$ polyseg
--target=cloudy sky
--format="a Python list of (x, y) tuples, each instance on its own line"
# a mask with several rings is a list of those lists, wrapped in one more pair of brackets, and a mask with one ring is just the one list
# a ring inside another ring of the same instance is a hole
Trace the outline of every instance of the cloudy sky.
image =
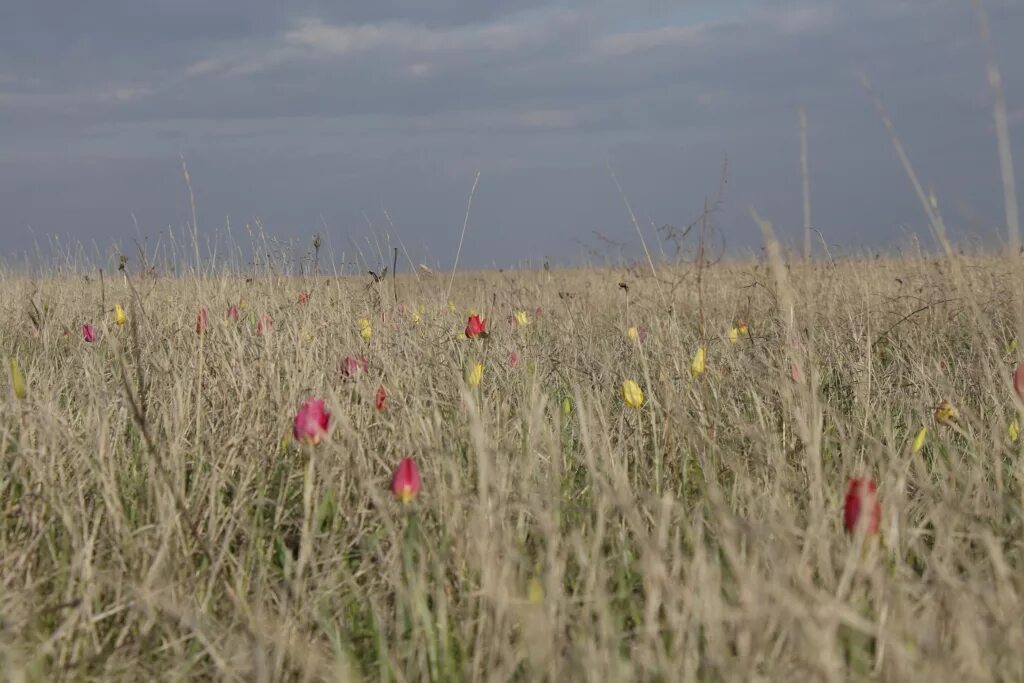
[[(261, 224), (268, 235), (303, 246), (319, 231), (337, 255), (376, 251), (371, 240), (401, 239), (415, 262), (450, 265), (475, 173), (481, 173), (462, 259), (467, 266), (578, 262), (595, 248), (601, 257), (636, 253), (636, 234), (609, 169), (619, 180), (655, 253), (659, 247), (652, 225), (689, 223), (718, 188), (724, 158), (728, 158), (727, 186), (718, 222), (729, 248), (741, 251), (759, 244), (750, 207), (773, 221), (786, 239), (800, 240), (802, 215), (797, 110), (802, 104), (808, 116), (813, 224), (838, 248), (898, 246), (928, 227), (881, 124), (853, 73), (862, 68), (885, 102), (923, 181), (934, 188), (951, 226), (965, 239), (990, 240), (1004, 221), (992, 114), (975, 16), (969, 0), (756, 1), (752, 0), (634, 1), (355, 0), (351, 2), (244, 0), (114, 1), (23, 0), (5, 4), (0, 36), (0, 256), (15, 259), (57, 235), (105, 254), (141, 234), (152, 247), (169, 229), (180, 235), (191, 215), (180, 159), (189, 165), (203, 241), (247, 237), (244, 226)], [(994, 45), (1005, 80), (1018, 178), (1024, 177), (1024, 40), (1024, 2), (987, 0)]]

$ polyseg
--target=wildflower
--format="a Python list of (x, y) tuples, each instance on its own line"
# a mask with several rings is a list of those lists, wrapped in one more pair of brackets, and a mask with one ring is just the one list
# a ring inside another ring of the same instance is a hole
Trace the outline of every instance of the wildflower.
[(114, 307), (114, 320), (115, 324), (120, 325), (124, 325), (126, 322), (126, 314), (124, 309), (120, 303), (116, 303)]
[(704, 373), (705, 369), (705, 349), (702, 345), (696, 351), (691, 362), (690, 370), (692, 375), (696, 377)]
[(571, 399), (566, 395), (561, 402), (561, 410), (563, 415), (566, 416), (570, 415), (572, 408), (572, 403)]
[(375, 396), (375, 406), (378, 411), (382, 411), (386, 410), (387, 393), (383, 385), (380, 385), (377, 390)]
[(391, 487), (393, 495), (404, 503), (408, 503), (417, 496), (421, 488), (421, 479), (419, 469), (413, 457), (405, 457), (399, 463), (392, 476)]
[(624, 403), (631, 408), (638, 409), (644, 404), (644, 395), (638, 384), (632, 380), (625, 380), (622, 385), (621, 389), (621, 393)]
[(477, 362), (466, 368), (465, 379), (468, 385), (474, 387), (481, 385), (484, 369), (484, 364)]
[(737, 327), (732, 327), (727, 331), (727, 336), (730, 342), (734, 344), (738, 342), (739, 336), (739, 331)]
[(509, 363), (510, 367), (516, 367), (518, 363), (519, 358), (516, 351), (512, 351), (509, 357)]
[(372, 336), (372, 326), (369, 320), (365, 318), (358, 319), (358, 325), (362, 339), (368, 342)]
[(794, 383), (801, 384), (804, 382), (804, 376), (801, 368), (799, 364), (795, 361), (791, 361), (790, 366), (790, 378)]
[(200, 308), (197, 315), (196, 326), (195, 325), (196, 334), (200, 335), (205, 333), (208, 329), (208, 313), (206, 308)]
[(927, 434), (927, 427), (922, 426), (915, 438), (912, 444), (911, 452), (914, 454), (918, 453), (923, 447), (925, 443)]
[(1008, 436), (1011, 442), (1015, 442), (1018, 441), (1019, 435), (1019, 424), (1018, 419), (1014, 418), (1010, 423), (1008, 429)]
[(529, 580), (527, 590), (527, 598), (530, 603), (536, 605), (540, 604), (544, 599), (544, 592), (543, 585), (539, 577), (534, 576)]
[(239, 317), (239, 307), (235, 305), (231, 305), (228, 310), (226, 315), (226, 319), (234, 321), (238, 321)]
[(419, 324), (421, 321), (421, 315), (419, 311), (417, 311), (413, 313), (412, 318), (412, 322), (415, 324)]
[(27, 395), (26, 384), (16, 358), (12, 356), (9, 359), (9, 366), (13, 393), (17, 399), (25, 399)]
[(302, 290), (299, 296), (298, 301), (299, 305), (306, 305), (309, 300), (309, 295), (307, 290)]
[(638, 329), (634, 326), (630, 326), (627, 330), (627, 335), (628, 339), (632, 342), (636, 342), (639, 337), (639, 333)]
[(516, 311), (514, 315), (515, 321), (519, 326), (527, 326), (530, 322), (526, 311)]
[(942, 425), (948, 425), (954, 423), (958, 417), (958, 413), (955, 407), (947, 400), (942, 400), (936, 408), (934, 412), (934, 417), (937, 422)]
[(346, 356), (343, 360), (342, 374), (345, 378), (352, 379), (362, 372), (367, 372), (369, 368), (367, 360), (362, 355), (358, 360), (350, 356)]
[(273, 323), (271, 316), (265, 314), (259, 318), (257, 325), (257, 334), (262, 336), (269, 333), (272, 327)]
[(1020, 363), (1014, 371), (1012, 378), (1013, 383), (1013, 387), (1018, 397), (1024, 402), (1024, 363)]
[(293, 421), (293, 435), (296, 440), (313, 445), (318, 444), (327, 433), (331, 415), (325, 408), (324, 400), (319, 398), (310, 398), (302, 404)]
[(91, 324), (87, 323), (82, 326), (82, 334), (84, 341), (91, 343), (95, 341), (97, 337), (94, 329)]
[(739, 336), (746, 336), (748, 333), (748, 328), (746, 324), (742, 319), (738, 319), (736, 323), (736, 328)]
[(478, 337), (482, 337), (486, 338), (488, 334), (486, 330), (486, 319), (481, 320), (478, 315), (475, 313), (469, 317), (465, 331), (465, 336), (470, 339), (475, 339)]
[(873, 535), (878, 533), (881, 519), (881, 510), (880, 503), (877, 497), (877, 485), (875, 481), (869, 478), (861, 478), (850, 478), (844, 504), (844, 528), (849, 533), (855, 533), (862, 525), (866, 534)]

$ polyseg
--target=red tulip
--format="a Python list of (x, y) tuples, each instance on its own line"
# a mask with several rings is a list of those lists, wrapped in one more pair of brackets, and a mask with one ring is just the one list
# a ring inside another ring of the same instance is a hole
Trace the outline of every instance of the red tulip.
[(342, 374), (345, 378), (352, 379), (356, 377), (359, 373), (368, 371), (369, 367), (367, 360), (362, 356), (358, 359), (347, 355), (343, 360)]
[(516, 367), (519, 359), (518, 355), (516, 351), (512, 351), (509, 357), (509, 365), (512, 367)]
[(302, 290), (299, 296), (298, 301), (299, 305), (304, 305), (308, 303), (309, 298), (309, 294), (306, 290)]
[(318, 444), (327, 433), (331, 415), (325, 408), (324, 399), (311, 398), (304, 402), (294, 417), (293, 424), (293, 433), (295, 440), (314, 445)]
[(469, 317), (467, 325), (465, 329), (465, 336), (470, 339), (475, 339), (478, 337), (487, 337), (486, 327), (487, 319), (481, 320), (477, 314), (474, 314)]
[(387, 393), (382, 384), (378, 389), (375, 395), (375, 406), (378, 411), (383, 411), (386, 409)]
[[(871, 535), (877, 534), (879, 530), (881, 517), (881, 510), (880, 503), (877, 497), (877, 486), (875, 481), (869, 478), (859, 478), (850, 478), (844, 505), (844, 527), (848, 533), (853, 533), (857, 530), (859, 525), (863, 524), (866, 534)], [(867, 515), (862, 522), (863, 514)]]
[(406, 457), (401, 460), (394, 473), (392, 478), (391, 487), (393, 494), (404, 503), (408, 503), (419, 493), (421, 486), (421, 481), (419, 469), (412, 457)]
[(1024, 363), (1021, 363), (1015, 370), (1013, 374), (1013, 386), (1016, 393), (1021, 400), (1024, 401)]
[(257, 335), (263, 335), (270, 332), (273, 322), (272, 318), (268, 315), (262, 315), (258, 321), (257, 328)]
[(237, 321), (239, 318), (239, 308), (235, 305), (231, 305), (227, 312), (227, 319), (234, 321)]
[(86, 323), (82, 327), (82, 333), (84, 341), (92, 343), (96, 340), (97, 336), (91, 324)]
[(197, 315), (196, 326), (196, 334), (200, 335), (205, 333), (208, 328), (208, 313), (206, 308), (200, 308)]

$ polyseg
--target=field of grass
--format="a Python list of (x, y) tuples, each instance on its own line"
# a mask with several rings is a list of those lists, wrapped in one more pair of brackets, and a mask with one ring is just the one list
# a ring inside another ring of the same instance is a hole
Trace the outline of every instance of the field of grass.
[[(0, 666), (4, 680), (847, 681), (1024, 681), (1024, 464), (1010, 426), (1020, 410), (1009, 376), (1024, 354), (1016, 345), (1024, 278), (1019, 262), (993, 256), (907, 257), (803, 264), (719, 263), (698, 274), (692, 267), (637, 268), (460, 274), (447, 297), (448, 276), (422, 274), (370, 283), (368, 278), (125, 277), (0, 275), (0, 352), (16, 362), (25, 391), (5, 382), (0, 400)], [(843, 507), (848, 479), (859, 475), (877, 480), (882, 516), (878, 535), (844, 530)], [(332, 416), (328, 436), (315, 446), (292, 439), (293, 416), (309, 397), (322, 397)], [(404, 504), (390, 492), (391, 473), (405, 455), (415, 458), (423, 481), (418, 496)], [(489, 321), (487, 339), (462, 338), (471, 309)], [(621, 386), (633, 379), (645, 394), (639, 409), (624, 404)], [(959, 412), (955, 422), (937, 424), (932, 412), (945, 399)], [(369, 368), (346, 378), (344, 357), (365, 357)], [(485, 367), (478, 387), (465, 378), (476, 361)], [(198, 309), (208, 309), (209, 330), (196, 334)], [(700, 347), (706, 348), (703, 373), (690, 367)], [(230, 304), (240, 306), (239, 321), (224, 320)], [(388, 394), (383, 411), (374, 404), (379, 386)], [(266, 314), (274, 323), (258, 335), (257, 320)], [(82, 339), (86, 322), (97, 332), (93, 343)], [(125, 310), (125, 325), (115, 324), (115, 303)], [(747, 333), (728, 336), (741, 318)], [(373, 326), (364, 341), (358, 319)]]

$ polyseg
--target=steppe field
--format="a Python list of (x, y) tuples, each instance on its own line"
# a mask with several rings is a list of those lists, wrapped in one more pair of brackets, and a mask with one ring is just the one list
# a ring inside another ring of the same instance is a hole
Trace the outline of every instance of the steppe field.
[[(1, 273), (0, 669), (4, 680), (474, 681), (1024, 681), (1024, 475), (1013, 372), (1024, 356), (1024, 270), (1018, 257), (918, 252), (801, 262), (770, 247), (761, 260), (457, 274), (409, 272), (387, 277), (181, 274), (117, 267), (30, 277), (13, 270)], [(306, 419), (320, 398), (327, 427)]]

